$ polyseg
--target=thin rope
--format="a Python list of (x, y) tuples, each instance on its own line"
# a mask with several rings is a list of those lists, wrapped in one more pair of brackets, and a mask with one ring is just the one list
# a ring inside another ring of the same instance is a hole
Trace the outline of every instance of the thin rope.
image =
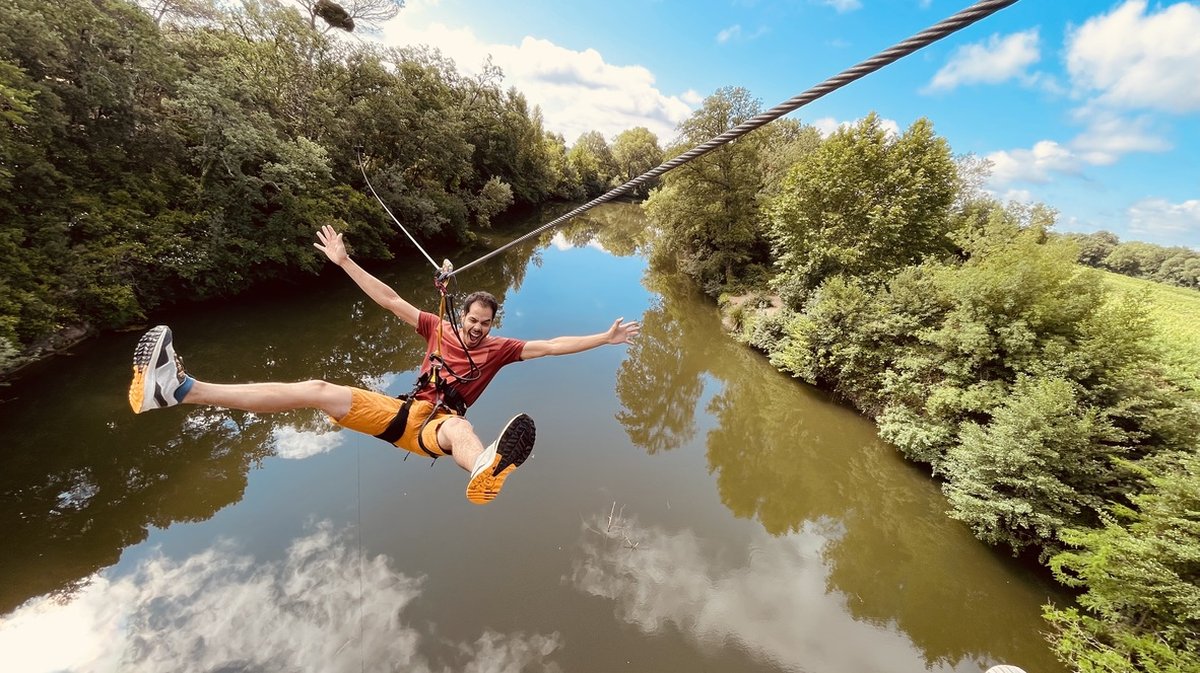
[(669, 171), (704, 155), (796, 109), (854, 81), (1017, 2), (1019, 0), (982, 0), (942, 21), (874, 56), (744, 122), (586, 203), (538, 228), (450, 272), (447, 276), (453, 276), (575, 217), (596, 206), (609, 201)]
[(358, 541), (359, 571), (359, 610), (360, 672), (365, 670), (364, 614), (364, 558), (362, 545), (361, 514), (361, 446), (357, 446), (356, 451), (356, 476), (358, 497), (357, 498), (357, 521), (356, 525)]
[(365, 182), (373, 195), (388, 215), (428, 261), (434, 266), (435, 270), (442, 270), (442, 266), (436, 263), (432, 258), (422, 247), (412, 235), (400, 222), (393, 214), (388, 207), (376, 192), (367, 176), (363, 159), (361, 153), (359, 155), (359, 167)]

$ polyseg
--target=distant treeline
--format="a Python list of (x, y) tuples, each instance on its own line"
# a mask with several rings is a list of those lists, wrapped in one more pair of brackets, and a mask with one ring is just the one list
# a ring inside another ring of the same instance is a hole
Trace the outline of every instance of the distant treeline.
[(1129, 276), (1187, 288), (1200, 289), (1200, 252), (1181, 246), (1168, 247), (1134, 241), (1122, 243), (1116, 235), (1106, 231), (1087, 234), (1062, 234), (1063, 238), (1073, 242), (1078, 246), (1079, 262), (1091, 267), (1104, 269)]
[[(874, 114), (827, 137), (794, 120), (782, 120), (669, 174), (644, 205), (658, 232), (651, 263), (685, 272), (721, 303), (743, 341), (764, 352), (778, 369), (833, 391), (878, 422), (881, 436), (913, 460), (929, 465), (941, 483), (953, 518), (963, 521), (982, 541), (1037, 555), (1061, 582), (1080, 590), (1079, 606), (1045, 606), (1053, 644), (1065, 664), (1080, 671), (1198, 671), (1200, 663), (1200, 393), (1161, 356), (1143, 297), (1114, 294), (1094, 270), (1078, 265), (1081, 242), (1050, 234), (1055, 214), (1043, 206), (1003, 205), (978, 189), (989, 166), (974, 157), (956, 157), (924, 118), (898, 135), (889, 133)], [(667, 150), (676, 154), (759, 113), (760, 104), (743, 89), (721, 89), (682, 125), (679, 143)], [(1113, 242), (1102, 258), (1114, 266), (1151, 248)], [(1170, 251), (1154, 272), (1190, 264)]]
[(540, 112), (518, 90), (502, 88), (502, 72), (488, 64), (477, 76), (465, 76), (435, 51), (331, 39), (329, 26), (289, 4), (263, 0), (232, 4), (210, 0), (147, 3), (156, 16), (125, 0), (10, 0), (0, 4), (0, 333), (0, 372), (46, 350), (65, 329), (80, 333), (130, 324), (169, 304), (236, 294), (257, 284), (317, 273), (322, 263), (312, 246), (315, 228), (328, 222), (348, 231), (358, 257), (385, 260), (404, 241), (364, 185), (358, 162), (360, 149), (371, 181), (397, 218), (425, 242), (466, 241), (508, 207), (591, 196), (662, 161), (656, 137), (643, 127), (620, 134), (611, 147), (599, 132), (587, 133), (569, 149), (562, 136), (545, 130)]

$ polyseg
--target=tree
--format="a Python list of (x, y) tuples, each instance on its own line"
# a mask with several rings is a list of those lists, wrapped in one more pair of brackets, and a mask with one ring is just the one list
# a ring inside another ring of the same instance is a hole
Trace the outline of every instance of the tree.
[[(645, 127), (636, 127), (617, 134), (612, 146), (612, 153), (617, 172), (615, 176), (622, 183), (629, 181), (663, 163), (663, 151), (659, 146), (657, 137)], [(634, 196), (645, 196), (656, 183), (642, 183), (634, 192)]]
[[(751, 134), (686, 164), (665, 175), (662, 187), (652, 193), (644, 205), (648, 216), (661, 230), (663, 239), (658, 248), (662, 253), (677, 256), (684, 271), (699, 281), (706, 293), (715, 296), (742, 277), (755, 275), (755, 264), (764, 264), (767, 257), (765, 237), (758, 222), (756, 197), (761, 186), (759, 139)], [(668, 150), (668, 155), (675, 156), (714, 137), (756, 115), (760, 110), (760, 103), (745, 88), (727, 88), (718, 90), (706, 99), (701, 107), (679, 126), (679, 141)]]
[(1133, 498), (1132, 506), (1115, 508), (1104, 527), (1095, 530), (1075, 529), (1064, 531), (1063, 538), (1072, 548), (1053, 557), (1050, 565), (1059, 581), (1087, 590), (1078, 600), (1082, 609), (1045, 606), (1045, 616), (1055, 629), (1050, 638), (1061, 658), (1077, 670), (1098, 671), (1200, 671), (1200, 648), (1196, 636), (1200, 629), (1200, 459), (1193, 453), (1183, 455), (1177, 465), (1169, 466), (1159, 474), (1147, 473), (1153, 489)]
[(577, 175), (588, 197), (598, 196), (610, 188), (614, 177), (618, 175), (618, 167), (612, 151), (603, 136), (597, 131), (589, 131), (580, 136), (567, 154), (567, 159)]
[(838, 131), (792, 168), (768, 214), (779, 274), (777, 286), (787, 302), (797, 308), (826, 278), (843, 273), (851, 275), (883, 275), (927, 257), (950, 251), (950, 209), (958, 190), (957, 170), (947, 143), (933, 133), (932, 123), (919, 119), (899, 137), (889, 137), (876, 114), (870, 114), (856, 125)]
[(1103, 261), (1120, 242), (1116, 235), (1106, 231), (1101, 231), (1088, 234), (1067, 234), (1066, 238), (1076, 243), (1079, 248), (1079, 262), (1089, 267), (1100, 267)]

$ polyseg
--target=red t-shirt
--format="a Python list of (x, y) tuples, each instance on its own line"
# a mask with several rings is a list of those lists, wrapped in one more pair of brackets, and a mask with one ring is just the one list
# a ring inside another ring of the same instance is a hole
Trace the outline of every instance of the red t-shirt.
[[(503, 366), (520, 361), (525, 342), (521, 340), (488, 335), (478, 347), (470, 350), (470, 357), (477, 367), (478, 375), (472, 380), (459, 382), (443, 368), (441, 373), (462, 396), (467, 406), (472, 405)], [(427, 340), (427, 350), (421, 373), (427, 373), (431, 368), (432, 364), (428, 356), (437, 350), (437, 337), (439, 327), (442, 335), (441, 355), (447, 366), (457, 374), (467, 378), (472, 378), (471, 368), (463, 348), (449, 323), (441, 320), (433, 314), (421, 310), (416, 331)], [(416, 398), (436, 402), (436, 390), (431, 386), (427, 386), (417, 393)]]

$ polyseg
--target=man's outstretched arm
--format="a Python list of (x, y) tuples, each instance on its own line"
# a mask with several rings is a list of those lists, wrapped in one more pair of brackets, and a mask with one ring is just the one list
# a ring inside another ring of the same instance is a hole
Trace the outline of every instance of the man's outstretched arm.
[(400, 296), (390, 287), (364, 270), (349, 257), (342, 240), (342, 234), (336, 232), (332, 226), (325, 225), (316, 233), (320, 243), (314, 243), (314, 247), (322, 251), (330, 261), (340, 266), (368, 296), (378, 304), (396, 315), (405, 322), (415, 327), (419, 317), (419, 310)]
[(607, 332), (586, 336), (562, 336), (547, 340), (527, 341), (522, 352), (522, 361), (550, 355), (566, 355), (582, 352), (605, 345), (627, 343), (640, 332), (640, 324), (635, 321), (624, 323), (622, 318), (618, 318)]

